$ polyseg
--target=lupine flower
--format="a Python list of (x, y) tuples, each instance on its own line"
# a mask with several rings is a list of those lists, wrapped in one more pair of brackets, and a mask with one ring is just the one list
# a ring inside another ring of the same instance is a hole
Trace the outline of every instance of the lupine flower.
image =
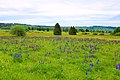
[(116, 69), (120, 70), (120, 65), (119, 63), (116, 67)]
[(92, 67), (95, 65), (91, 64), (89, 65)]
[(20, 56), (21, 58), (21, 54), (17, 54), (19, 58)]
[(92, 68), (90, 68), (90, 72), (92, 72)]
[(14, 54), (14, 58), (21, 58), (21, 54), (20, 53), (18, 54)]
[(95, 63), (98, 64), (98, 61)]
[(42, 64), (44, 64), (44, 61), (42, 61)]
[(88, 71), (86, 71), (86, 75), (88, 75)]

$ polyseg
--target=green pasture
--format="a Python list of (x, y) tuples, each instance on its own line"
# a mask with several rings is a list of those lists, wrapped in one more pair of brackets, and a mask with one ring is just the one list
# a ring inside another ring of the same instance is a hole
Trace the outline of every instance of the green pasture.
[[(120, 36), (114, 36), (109, 34), (111, 33), (103, 33), (106, 35), (99, 35), (101, 33), (98, 33), (98, 35), (93, 35), (94, 34), (89, 32), (89, 34), (85, 35), (82, 34), (82, 32), (77, 33), (77, 35), (69, 35), (68, 32), (62, 32), (61, 38), (62, 37), (68, 37), (81, 38), (95, 38), (109, 40), (120, 40)], [(31, 37), (35, 37), (33, 36), (40, 37), (42, 36), (47, 37), (51, 37), (49, 36), (55, 37), (55, 34), (54, 36), (52, 31), (49, 32), (45, 31), (41, 31), (33, 30), (35, 31), (31, 31), (27, 32), (27, 35), (25, 36)], [(0, 30), (0, 36), (14, 36), (12, 35), (11, 35), (9, 30)]]
[[(92, 35), (92, 33), (91, 33), (87, 35), (82, 35), (82, 33), (78, 33), (77, 35), (67, 35), (69, 34), (64, 32), (61, 36), (54, 36), (52, 32), (47, 32), (31, 31), (26, 33), (28, 34), (24, 37), (17, 37), (10, 34), (9, 31), (2, 31), (1, 29), (0, 34), (0, 80), (119, 80), (120, 78), (120, 70), (116, 69), (116, 65), (120, 63), (120, 37), (118, 36), (111, 36), (110, 34), (100, 35)], [(90, 65), (92, 64), (93, 66)]]

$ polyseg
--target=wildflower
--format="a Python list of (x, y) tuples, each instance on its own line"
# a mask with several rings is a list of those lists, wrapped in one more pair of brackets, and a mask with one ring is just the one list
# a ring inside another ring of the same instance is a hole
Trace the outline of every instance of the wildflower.
[(120, 65), (119, 63), (116, 67), (116, 69), (120, 70)]
[(44, 64), (44, 61), (42, 61), (42, 64)]
[(95, 65), (91, 64), (89, 65), (92, 67)]
[(92, 72), (92, 68), (90, 68), (90, 72)]
[(86, 75), (88, 75), (88, 71), (86, 71)]
[(98, 61), (95, 63), (98, 64)]
[(21, 54), (20, 53), (18, 54), (14, 54), (14, 58), (21, 58)]
[(21, 57), (21, 54), (17, 54), (18, 57)]

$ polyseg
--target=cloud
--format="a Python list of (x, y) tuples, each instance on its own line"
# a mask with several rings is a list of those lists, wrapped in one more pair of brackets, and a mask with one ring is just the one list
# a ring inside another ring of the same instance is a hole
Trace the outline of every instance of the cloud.
[(111, 18), (111, 20), (120, 20), (120, 14), (118, 15), (117, 15)]
[(11, 0), (0, 0), (0, 22), (16, 22), (34, 24), (40, 24), (49, 25), (53, 25), (57, 22), (58, 22), (63, 25), (92, 25), (96, 24), (103, 25), (111, 25), (115, 26), (120, 25), (119, 21), (120, 19), (116, 19), (120, 16), (116, 16), (120, 14), (120, 0), (83, 0)]

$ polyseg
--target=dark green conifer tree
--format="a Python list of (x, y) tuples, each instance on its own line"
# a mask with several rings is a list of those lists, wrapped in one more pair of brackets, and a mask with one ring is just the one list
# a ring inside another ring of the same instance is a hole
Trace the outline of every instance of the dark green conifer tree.
[(69, 35), (76, 35), (77, 30), (76, 30), (74, 26), (72, 27), (71, 27), (69, 31)]
[(58, 22), (57, 24), (56, 22), (55, 27), (53, 31), (54, 35), (61, 35), (62, 31), (61, 32), (61, 28)]
[(47, 28), (47, 32), (49, 32), (49, 28)]

